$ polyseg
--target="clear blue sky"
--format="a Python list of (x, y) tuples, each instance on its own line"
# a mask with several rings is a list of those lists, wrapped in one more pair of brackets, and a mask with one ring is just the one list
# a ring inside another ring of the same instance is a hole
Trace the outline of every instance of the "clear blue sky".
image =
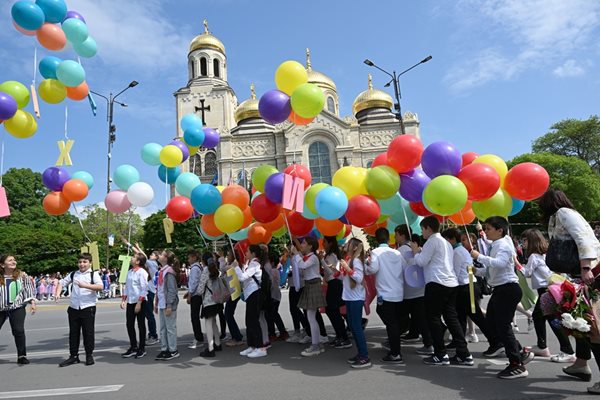
[[(139, 156), (141, 146), (148, 142), (167, 143), (175, 134), (175, 102), (172, 93), (187, 83), (187, 57), (190, 41), (203, 31), (202, 19), (208, 19), (211, 31), (226, 45), (229, 80), (240, 102), (249, 97), (249, 82), (256, 82), (258, 95), (274, 87), (273, 74), (280, 62), (292, 58), (304, 63), (304, 48), (311, 48), (313, 68), (334, 78), (338, 89), (342, 116), (351, 114), (352, 101), (367, 85), (367, 73), (372, 72), (375, 87), (382, 88), (387, 76), (361, 63), (367, 57), (387, 70), (403, 70), (431, 53), (433, 60), (402, 76), (402, 108), (419, 114), (424, 144), (443, 139), (453, 142), (464, 152), (494, 153), (506, 159), (530, 151), (531, 142), (555, 122), (567, 118), (584, 119), (599, 112), (600, 74), (600, 2), (593, 0), (538, 0), (384, 1), (370, 2), (308, 0), (301, 2), (232, 0), (181, 1), (135, 0), (69, 0), (69, 8), (83, 13), (100, 49), (97, 57), (83, 61), (91, 88), (101, 93), (118, 92), (134, 79), (141, 83), (119, 98), (130, 107), (115, 109), (117, 139), (113, 153), (113, 168), (127, 162), (139, 168), (143, 180), (155, 186), (155, 202), (144, 214), (164, 206), (164, 186), (157, 178), (155, 168), (144, 165)], [(28, 167), (39, 172), (54, 164), (59, 153), (55, 142), (63, 137), (65, 103), (69, 110), (69, 136), (77, 141), (71, 154), (75, 165), (69, 170), (88, 170), (96, 178), (96, 185), (82, 205), (103, 201), (105, 193), (107, 127), (105, 101), (97, 97), (98, 116), (93, 118), (88, 103), (67, 101), (58, 106), (41, 103), (42, 116), (36, 136), (20, 141), (3, 132), (6, 149), (4, 167)], [(9, 1), (0, 6), (0, 79), (31, 83), (36, 39), (21, 35), (12, 27)], [(38, 47), (38, 58), (51, 54), (66, 59), (75, 57), (74, 51), (56, 53)]]

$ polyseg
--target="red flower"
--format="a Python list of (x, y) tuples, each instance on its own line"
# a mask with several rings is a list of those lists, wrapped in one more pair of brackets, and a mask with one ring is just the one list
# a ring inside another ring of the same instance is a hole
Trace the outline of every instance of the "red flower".
[(573, 284), (565, 279), (561, 286), (561, 290), (563, 293), (563, 298), (564, 302), (561, 305), (562, 308), (566, 310), (572, 310), (575, 306), (577, 301), (577, 297), (576, 290)]

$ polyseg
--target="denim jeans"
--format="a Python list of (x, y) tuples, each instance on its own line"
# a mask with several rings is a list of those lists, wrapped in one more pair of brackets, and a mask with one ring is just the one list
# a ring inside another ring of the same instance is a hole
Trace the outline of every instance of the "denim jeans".
[(368, 353), (366, 341), (363, 329), (361, 324), (362, 322), (362, 311), (364, 304), (364, 300), (360, 300), (356, 301), (346, 301), (346, 306), (348, 322), (358, 349), (358, 355), (361, 357), (368, 358)]
[(153, 312), (154, 304), (155, 293), (148, 291), (146, 304), (144, 309), (146, 318), (148, 322), (148, 336), (151, 338), (158, 338), (156, 326), (156, 320)]
[(177, 350), (177, 311), (173, 310), (170, 316), (165, 316), (165, 309), (159, 309), (160, 331), (161, 351), (168, 351), (173, 352)]

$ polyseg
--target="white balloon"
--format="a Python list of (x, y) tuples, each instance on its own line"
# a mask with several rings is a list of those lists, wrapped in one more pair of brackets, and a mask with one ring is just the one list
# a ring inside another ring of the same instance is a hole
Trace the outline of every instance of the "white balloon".
[(149, 205), (152, 201), (154, 197), (154, 192), (152, 187), (148, 183), (144, 182), (136, 182), (129, 187), (127, 191), (127, 195), (128, 199), (131, 204), (139, 207), (143, 207)]

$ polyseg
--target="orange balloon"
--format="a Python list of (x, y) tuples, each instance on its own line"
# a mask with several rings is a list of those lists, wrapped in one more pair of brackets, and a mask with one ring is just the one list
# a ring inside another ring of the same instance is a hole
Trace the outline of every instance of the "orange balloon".
[(254, 223), (250, 228), (248, 232), (248, 241), (252, 244), (267, 244), (271, 241), (272, 233), (265, 228), (261, 223)]
[(84, 81), (84, 82), (79, 85), (80, 86), (72, 87), (66, 87), (67, 93), (67, 97), (72, 100), (79, 101), (83, 100), (88, 97), (89, 92), (89, 88), (88, 84)]
[(242, 210), (244, 210), (249, 206), (250, 197), (248, 191), (243, 187), (239, 185), (234, 184), (228, 186), (223, 190), (221, 194), (222, 198), (222, 204), (231, 204), (235, 205)]
[(274, 232), (280, 229), (284, 226), (285, 226), (285, 222), (283, 214), (279, 214), (275, 219), (269, 222), (263, 224), (268, 231)]
[(251, 209), (248, 205), (245, 209), (243, 209), (244, 220), (241, 228), (239, 229), (243, 229), (247, 227), (252, 223), (253, 219), (252, 212), (251, 214)]
[(37, 38), (40, 44), (47, 49), (55, 51), (61, 50), (65, 47), (67, 40), (65, 34), (61, 28), (61, 27), (55, 24), (48, 23), (44, 23), (41, 28), (36, 31)]
[(80, 201), (86, 198), (88, 194), (89, 190), (88, 186), (83, 180), (77, 179), (71, 179), (65, 183), (62, 189), (63, 196), (68, 200), (72, 202)]
[(316, 228), (325, 236), (336, 236), (344, 227), (344, 223), (338, 220), (326, 220), (322, 218), (318, 218), (315, 220), (316, 224)]
[(472, 201), (468, 200), (466, 204), (461, 211), (448, 217), (448, 219), (458, 225), (462, 225), (469, 224), (474, 221), (476, 217), (474, 212), (472, 209)]
[(382, 227), (385, 228), (387, 227), (387, 221), (384, 221), (384, 222), (377, 224), (377, 223), (367, 227), (363, 228), (362, 228), (365, 233), (369, 235), (374, 236), (377, 229), (382, 228)]
[(201, 221), (201, 226), (205, 233), (211, 236), (217, 237), (222, 235), (223, 233), (216, 226), (214, 220), (214, 214), (206, 214), (202, 216)]
[(298, 115), (292, 110), (288, 118), (289, 121), (297, 125), (306, 125), (313, 121), (316, 117), (309, 118), (305, 118), (301, 117)]
[(46, 212), (50, 215), (58, 216), (63, 214), (67, 212), (70, 206), (71, 202), (64, 196), (62, 192), (49, 192), (44, 198), (43, 203), (43, 207)]

